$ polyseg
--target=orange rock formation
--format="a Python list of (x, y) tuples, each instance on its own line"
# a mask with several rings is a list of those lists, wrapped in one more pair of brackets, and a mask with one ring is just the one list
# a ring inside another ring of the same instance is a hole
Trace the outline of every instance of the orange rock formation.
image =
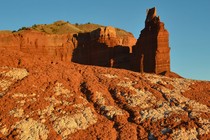
[(73, 49), (75, 46), (76, 42), (77, 41), (73, 39), (73, 35), (69, 34), (58, 35), (54, 34), (48, 34), (40, 32), (33, 30), (26, 30), (16, 33), (8, 33), (0, 34), (0, 47), (3, 48), (10, 48), (14, 50), (19, 50), (23, 52), (32, 54), (52, 57), (53, 59), (57, 59), (65, 61), (69, 60), (70, 62), (71, 58)]
[[(137, 60), (135, 65), (135, 70), (139, 72), (141, 68), (144, 72), (156, 73), (157, 74), (168, 72), (170, 72), (170, 54), (169, 39), (169, 35), (168, 31), (164, 28), (164, 23), (160, 21), (160, 18), (156, 16), (156, 10), (157, 9), (153, 8), (147, 11), (147, 16), (145, 22), (145, 27), (141, 32), (140, 36), (133, 51), (135, 56), (134, 58)], [(143, 63), (143, 64), (140, 63), (144, 62)]]
[[(136, 42), (136, 40), (132, 34), (126, 35), (121, 35), (115, 31), (118, 30), (110, 26), (106, 27), (102, 27), (90, 32), (74, 34), (73, 33), (63, 34), (48, 34), (30, 29), (18, 32), (12, 33), (0, 33), (0, 48), (10, 48), (14, 50), (19, 50), (23, 52), (32, 54), (45, 56), (54, 59), (65, 61), (71, 61), (82, 64), (103, 66), (110, 67), (111, 65), (111, 61), (114, 60), (113, 65), (111, 66), (115, 67), (129, 69), (127, 65), (129, 64), (128, 59), (130, 55), (129, 52), (131, 51), (132, 47)], [(126, 61), (121, 60), (127, 58)]]
[(12, 33), (0, 33), (0, 48), (10, 48), (31, 54), (44, 56), (59, 60), (66, 61), (71, 61), (82, 64), (90, 65), (94, 65), (108, 67), (121, 68), (135, 71), (140, 72), (146, 72), (159, 74), (161, 73), (170, 72), (170, 60), (169, 35), (168, 31), (164, 27), (164, 23), (160, 21), (160, 18), (156, 16), (156, 8), (148, 9), (147, 16), (145, 22), (145, 28), (141, 32), (140, 36), (137, 42), (132, 34), (110, 26), (106, 27), (102, 27), (102, 26), (97, 29), (88, 32), (76, 33), (71, 32), (67, 34), (49, 34), (31, 29), (23, 30), (18, 32)]

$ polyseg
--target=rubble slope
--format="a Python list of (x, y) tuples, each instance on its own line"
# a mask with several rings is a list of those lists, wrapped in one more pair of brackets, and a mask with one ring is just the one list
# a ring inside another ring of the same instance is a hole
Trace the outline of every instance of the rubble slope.
[(26, 54), (19, 51), (9, 51), (6, 49), (0, 49), (0, 139), (19, 139), (23, 140), (30, 139), (36, 140), (41, 139), (74, 139), (133, 139), (186, 139), (206, 139), (210, 138), (210, 82), (206, 81), (199, 81), (181, 78), (172, 78), (151, 74), (142, 74), (121, 69), (106, 68), (82, 65), (55, 60), (31, 54)]

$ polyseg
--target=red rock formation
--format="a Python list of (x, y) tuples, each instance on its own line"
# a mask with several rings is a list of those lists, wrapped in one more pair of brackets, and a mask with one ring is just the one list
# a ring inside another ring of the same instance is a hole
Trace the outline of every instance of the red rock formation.
[[(153, 9), (149, 9), (147, 13), (147, 17), (145, 21), (145, 27), (141, 32), (140, 36), (135, 47), (134, 48), (134, 54), (136, 61), (134, 67), (135, 65), (135, 71), (140, 71), (140, 69), (144, 69), (144, 72), (156, 73), (158, 74), (170, 71), (170, 54), (169, 39), (169, 35), (168, 31), (164, 28), (164, 23), (160, 21), (160, 18), (156, 16), (156, 8), (151, 8)], [(143, 62), (143, 65), (140, 63)], [(143, 66), (143, 68), (139, 67)], [(143, 58), (141, 57), (144, 56)]]
[(10, 48), (14, 50), (19, 50), (23, 52), (32, 54), (36, 55), (40, 55), (64, 61), (71, 61), (83, 64), (103, 66), (110, 67), (112, 61), (112, 67), (124, 68), (129, 69), (127, 65), (129, 64), (129, 55), (130, 57), (129, 51), (131, 51), (132, 46), (136, 44), (136, 40), (133, 35), (126, 32), (120, 30), (117, 32), (115, 28), (108, 26), (110, 27), (102, 27), (95, 30), (91, 32), (74, 34), (68, 33), (70, 34), (47, 34), (43, 32), (37, 31), (30, 29), (17, 32), (13, 33), (0, 33), (0, 48)]
[(126, 46), (130, 48), (128, 49), (132, 49), (132, 46), (135, 45), (136, 41), (136, 40), (132, 34), (128, 34), (124, 35), (119, 33), (115, 30), (118, 30), (110, 26), (106, 26), (108, 27), (103, 27), (99, 28), (96, 30), (91, 32), (91, 40), (98, 40), (98, 42), (107, 44), (108, 47), (121, 46)]
[(117, 32), (115, 28), (109, 26), (107, 27), (102, 27), (95, 30), (89, 33), (81, 33), (76, 36), (76, 38), (78, 41), (78, 45), (76, 49), (74, 50), (72, 62), (76, 62), (81, 64), (94, 65), (109, 67), (113, 67), (118, 68), (130, 69), (130, 54), (132, 46), (135, 45), (136, 41), (132, 34), (128, 34), (124, 36), (118, 32)]
[[(160, 18), (156, 16), (156, 10), (157, 9), (153, 8), (148, 11), (146, 20), (145, 21), (145, 27), (142, 31), (137, 43), (136, 40), (132, 34), (116, 28), (110, 26), (106, 27), (101, 27), (97, 29), (90, 32), (80, 33), (75, 34), (71, 33), (67, 34), (46, 34), (46, 33), (29, 29), (13, 33), (8, 33), (0, 34), (0, 47), (6, 48), (10, 48), (24, 52), (36, 55), (40, 55), (57, 59), (64, 61), (71, 61), (82, 64), (91, 65), (103, 66), (108, 67), (121, 68), (131, 70), (144, 72), (157, 73), (157, 74), (170, 71), (170, 50), (168, 40), (169, 35), (167, 31), (164, 27), (164, 23), (160, 22)], [(136, 44), (136, 46), (133, 49), (131, 48)]]
[(70, 61), (71, 59), (72, 54), (74, 47), (75, 49), (76, 42), (73, 38), (73, 35), (71, 34), (55, 35), (57, 34), (47, 34), (40, 32), (32, 30), (26, 30), (16, 33), (10, 33), (0, 34), (0, 47), (3, 48), (10, 48), (14, 50), (19, 50), (26, 53), (30, 53), (35, 55), (39, 55), (51, 57), (54, 59), (57, 59), (65, 61)]

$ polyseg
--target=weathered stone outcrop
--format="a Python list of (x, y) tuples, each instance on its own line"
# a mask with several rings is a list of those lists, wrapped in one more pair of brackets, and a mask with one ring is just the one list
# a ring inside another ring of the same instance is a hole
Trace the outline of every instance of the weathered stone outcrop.
[(145, 22), (145, 28), (141, 32), (139, 39), (137, 41), (132, 34), (114, 27), (109, 26), (105, 27), (101, 26), (99, 28), (86, 32), (82, 32), (63, 34), (50, 34), (32, 29), (28, 29), (20, 31), (13, 33), (0, 33), (0, 47), (6, 48), (10, 48), (14, 50), (19, 50), (27, 53), (49, 57), (60, 60), (65, 61), (70, 61), (82, 64), (89, 65), (94, 65), (108, 67), (121, 68), (135, 71), (140, 72), (146, 72), (159, 74), (164, 73), (170, 73), (170, 56), (169, 39), (169, 35), (168, 31), (164, 27), (164, 23), (160, 21), (160, 18), (156, 16), (156, 9), (152, 8), (147, 11), (147, 16)]
[(91, 40), (97, 40), (98, 42), (107, 44), (108, 47), (121, 46), (125, 46), (129, 47), (130, 51), (131, 51), (133, 45), (135, 45), (136, 41), (136, 40), (132, 34), (131, 33), (129, 34), (123, 35), (123, 33), (118, 32), (115, 30), (120, 30), (109, 26), (106, 27), (102, 27), (95, 30), (91, 32)]
[(58, 59), (64, 61), (70, 61), (71, 59), (72, 53), (74, 48), (75, 48), (77, 43), (76, 39), (75, 41), (72, 34), (66, 34), (60, 35), (52, 34), (48, 34), (32, 30), (26, 30), (16, 33), (8, 33), (0, 34), (0, 47), (3, 48), (10, 48), (14, 50), (19, 50), (23, 52), (32, 54), (36, 55), (40, 55), (53, 58), (54, 59)]
[(156, 17), (156, 10), (157, 9), (153, 8), (147, 11), (147, 16), (145, 22), (145, 27), (141, 32), (139, 39), (137, 41), (136, 45), (133, 49), (134, 55), (134, 59), (137, 60), (134, 65), (134, 70), (137, 71), (142, 71), (147, 72), (161, 74), (159, 73), (169, 72), (170, 70), (170, 54), (169, 39), (169, 35), (168, 31), (164, 28), (164, 23), (160, 21), (160, 17)]
[[(64, 61), (71, 61), (82, 64), (103, 66), (110, 67), (115, 67), (129, 69), (129, 64), (131, 48), (136, 42), (136, 40), (132, 34), (109, 26), (107, 27), (102, 27), (90, 32), (74, 34), (69, 33), (67, 34), (49, 34), (31, 29), (29, 29), (13, 33), (0, 33), (0, 48), (10, 48), (14, 50), (19, 50), (23, 52), (38, 55), (49, 57), (53, 59), (56, 59)], [(119, 30), (118, 32), (115, 30)]]
[(136, 41), (132, 34), (127, 35), (125, 36), (121, 34), (118, 33), (115, 28), (109, 26), (107, 27), (102, 27), (95, 30), (89, 33), (80, 33), (77, 35), (75, 35), (77, 42), (78, 40), (78, 45), (76, 49), (74, 50), (73, 55), (72, 61), (75, 62), (82, 64), (93, 65), (118, 68), (131, 69), (131, 64), (130, 62), (131, 54), (130, 54), (132, 46), (135, 45)]

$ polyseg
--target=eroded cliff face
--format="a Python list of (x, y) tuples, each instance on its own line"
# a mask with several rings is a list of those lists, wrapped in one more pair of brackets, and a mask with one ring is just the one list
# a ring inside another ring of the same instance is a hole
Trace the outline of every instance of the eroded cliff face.
[(93, 31), (92, 33), (91, 31), (91, 40), (97, 40), (101, 43), (103, 43), (107, 44), (108, 47), (122, 46), (126, 46), (129, 47), (130, 51), (131, 51), (133, 45), (135, 45), (136, 41), (136, 40), (132, 34), (131, 33), (127, 34), (123, 33), (123, 31), (119, 32), (121, 31), (117, 32), (116, 30), (120, 30), (115, 28), (114, 28), (110, 26), (106, 26), (108, 27), (104, 27), (98, 28), (99, 29)]
[(101, 27), (91, 32), (72, 34), (71, 33), (67, 34), (48, 34), (30, 29), (14, 33), (0, 33), (0, 48), (10, 48), (14, 50), (19, 50), (23, 52), (32, 54), (36, 55), (40, 55), (64, 61), (71, 61), (83, 64), (104, 66), (109, 67), (117, 67), (126, 68), (125, 66), (127, 62), (120, 59), (128, 59), (129, 54), (133, 45), (135, 45), (136, 41), (134, 37), (131, 33), (125, 35), (119, 31), (117, 32), (115, 28), (109, 26), (107, 27)]
[(72, 34), (55, 35), (57, 34), (47, 34), (40, 32), (32, 30), (26, 30), (16, 33), (10, 33), (0, 34), (0, 47), (3, 48), (10, 48), (14, 50), (19, 50), (23, 52), (27, 53), (49, 57), (53, 59), (58, 59), (63, 61), (67, 61), (71, 60), (73, 50), (76, 46), (76, 39), (75, 41)]
[(123, 35), (123, 33), (117, 32), (115, 28), (111, 27), (107, 26), (109, 27), (102, 27), (95, 30), (89, 33), (82, 33), (77, 35), (76, 37), (78, 41), (78, 45), (76, 49), (74, 50), (73, 57), (72, 61), (75, 62), (82, 64), (93, 65), (118, 68), (131, 69), (130, 62), (131, 55), (130, 53), (133, 45), (135, 45), (136, 41), (132, 34)]
[(145, 21), (145, 27), (141, 32), (139, 39), (137, 41), (136, 45), (133, 49), (134, 55), (134, 59), (138, 60), (139, 61), (134, 61), (135, 71), (142, 71), (146, 72), (159, 74), (161, 73), (170, 72), (170, 54), (169, 39), (169, 35), (168, 31), (164, 28), (164, 23), (160, 21), (160, 18), (156, 16), (156, 8), (151, 8), (153, 9), (149, 9), (147, 13), (147, 17)]
[[(132, 34), (120, 29), (109, 26), (106, 27), (97, 25), (93, 25), (94, 27), (84, 30), (80, 29), (75, 26), (69, 24), (62, 21), (53, 23), (56, 25), (55, 31), (60, 28), (64, 30), (62, 26), (69, 27), (69, 33), (59, 34), (54, 33), (53, 31), (54, 24), (50, 25), (47, 29), (52, 29), (53, 34), (42, 32), (42, 27), (44, 31), (44, 25), (40, 25), (39, 31), (32, 28), (25, 30), (13, 33), (0, 33), (0, 48), (10, 48), (14, 50), (19, 50), (26, 53), (48, 57), (59, 60), (66, 61), (71, 62), (69, 61), (75, 62), (81, 64), (108, 67), (121, 68), (134, 71), (141, 72), (155, 73), (158, 74), (170, 73), (170, 58), (169, 35), (168, 31), (164, 28), (164, 24), (156, 14), (156, 9), (152, 8), (147, 11), (147, 16), (145, 22), (145, 28), (141, 32), (140, 36), (137, 41)], [(87, 26), (91, 27), (91, 23)]]

